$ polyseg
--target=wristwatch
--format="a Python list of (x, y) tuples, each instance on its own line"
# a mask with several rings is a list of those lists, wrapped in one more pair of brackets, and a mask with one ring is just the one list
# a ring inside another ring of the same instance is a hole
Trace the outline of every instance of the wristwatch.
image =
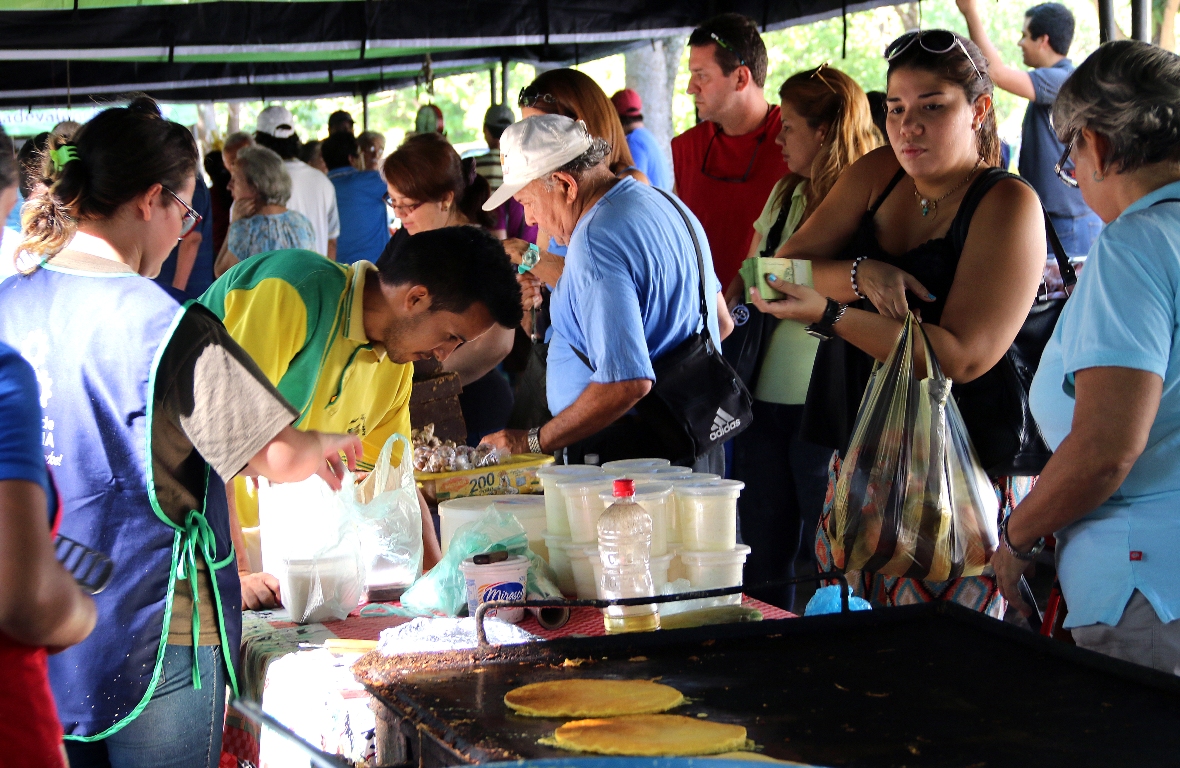
[(848, 307), (828, 297), (826, 307), (820, 322), (805, 326), (805, 331), (812, 336), (824, 341), (832, 339), (835, 335), (834, 326), (842, 317)]
[(1000, 538), (1003, 544), (1010, 554), (1019, 560), (1027, 562), (1034, 561), (1044, 548), (1046, 543), (1044, 536), (1039, 538), (1029, 551), (1025, 552), (1018, 551), (1011, 543), (1008, 531), (1009, 516), (1001, 522), (999, 528)]
[(540, 257), (540, 252), (538, 246), (533, 243), (529, 243), (527, 248), (522, 255), (522, 262), (518, 267), (518, 274), (523, 274), (531, 270), (539, 263)]
[(534, 427), (528, 431), (527, 439), (530, 452), (537, 454), (544, 454), (539, 437), (541, 427)]

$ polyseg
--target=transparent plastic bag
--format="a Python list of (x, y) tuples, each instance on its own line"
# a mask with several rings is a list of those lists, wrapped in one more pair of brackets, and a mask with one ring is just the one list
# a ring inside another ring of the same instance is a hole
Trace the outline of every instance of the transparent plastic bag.
[[(422, 517), (414, 474), (413, 451), (410, 439), (396, 433), (387, 440), (374, 465), (374, 470), (358, 485), (354, 486), (351, 472), (346, 479), (339, 497), (358, 527), (367, 575), (366, 584), (370, 588), (411, 585), (421, 574), (423, 554), (422, 533)], [(400, 443), (400, 460), (395, 467), (392, 462), (394, 451)]]
[(402, 608), (410, 615), (434, 615), (457, 616), (467, 608), (466, 581), (458, 566), (465, 560), (476, 554), (504, 550), (513, 555), (523, 555), (529, 559), (527, 594), (531, 596), (561, 598), (561, 592), (556, 586), (556, 579), (546, 562), (529, 549), (527, 535), (522, 525), (509, 511), (499, 509), (493, 504), (479, 518), (464, 524), (457, 529), (442, 560), (401, 596)]
[[(355, 473), (346, 473), (340, 491), (334, 493), (318, 475), (297, 483), (273, 484), (263, 479), (258, 483), (263, 569), (280, 580), (280, 598), (295, 622), (308, 623), (344, 618), (356, 608), (366, 587), (413, 583), (422, 569), (422, 521), (414, 478), (410, 438), (395, 434), (386, 442), (369, 476), (359, 484)], [(402, 444), (401, 460), (396, 467), (390, 462), (397, 442)]]
[[(825, 523), (835, 566), (843, 570), (862, 570), (886, 575), (937, 581), (982, 574), (997, 546), (998, 501), (993, 488), (976, 455), (951, 392), (951, 381), (943, 374), (923, 329), (910, 315), (887, 362), (875, 366), (861, 403), (850, 443), (836, 485), (831, 514)], [(916, 377), (914, 353), (916, 338), (921, 339), (930, 375), (923, 380)]]

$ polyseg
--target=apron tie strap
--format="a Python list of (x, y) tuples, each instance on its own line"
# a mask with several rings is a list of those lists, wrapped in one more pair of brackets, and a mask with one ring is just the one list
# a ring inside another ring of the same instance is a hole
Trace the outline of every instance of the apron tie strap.
[(203, 559), (210, 573), (210, 578), (215, 578), (215, 572), (229, 565), (235, 559), (232, 549), (227, 557), (220, 561), (216, 560), (217, 539), (214, 532), (204, 514), (191, 509), (187, 514), (182, 532), (181, 549), (176, 578), (183, 580), (188, 579), (192, 596), (193, 687), (199, 691), (202, 687), (200, 677), (198, 654), (198, 647), (200, 628), (200, 611), (198, 555)]

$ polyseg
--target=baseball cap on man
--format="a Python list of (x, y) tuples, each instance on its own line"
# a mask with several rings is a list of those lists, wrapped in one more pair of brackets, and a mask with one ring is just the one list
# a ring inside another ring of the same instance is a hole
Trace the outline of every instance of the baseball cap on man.
[(592, 140), (585, 123), (559, 115), (544, 114), (527, 118), (508, 127), (501, 137), (501, 161), (504, 181), (483, 206), (484, 211), (493, 211), (531, 182), (545, 176), (591, 149)]
[(273, 105), (267, 107), (260, 112), (257, 119), (256, 132), (266, 133), (280, 139), (288, 138), (295, 133), (295, 121), (291, 112), (283, 106)]
[(501, 104), (490, 106), (485, 113), (483, 125), (489, 128), (503, 130), (515, 122), (515, 116), (512, 111), (508, 106)]
[(610, 98), (618, 114), (622, 118), (633, 117), (642, 117), (642, 101), (640, 96), (635, 90), (627, 88), (617, 92)]

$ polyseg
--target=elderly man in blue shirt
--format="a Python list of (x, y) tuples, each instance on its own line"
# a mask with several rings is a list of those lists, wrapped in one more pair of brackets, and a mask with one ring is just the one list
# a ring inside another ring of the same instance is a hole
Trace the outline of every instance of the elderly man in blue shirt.
[[(696, 218), (684, 208), (703, 250), (706, 293), (718, 297), (707, 318), (701, 318), (699, 269), (693, 239), (676, 203), (648, 185), (615, 177), (608, 168), (609, 143), (589, 135), (584, 124), (559, 115), (530, 117), (508, 128), (501, 139), (504, 182), (484, 207), (492, 210), (513, 195), (525, 207), (526, 216), (568, 248), (563, 272), (551, 300), (552, 337), (548, 354), (547, 397), (553, 420), (529, 431), (506, 430), (487, 437), (484, 441), (515, 452), (553, 452), (565, 448), (570, 462), (581, 461), (585, 454), (596, 453), (603, 460), (639, 455), (661, 456), (662, 448), (657, 439), (623, 418), (651, 389), (656, 377), (652, 363), (706, 326), (712, 339), (721, 339), (733, 329), (728, 313), (715, 311), (723, 303), (704, 232)], [(697, 460), (697, 469), (721, 469), (723, 462), (719, 449)]]

